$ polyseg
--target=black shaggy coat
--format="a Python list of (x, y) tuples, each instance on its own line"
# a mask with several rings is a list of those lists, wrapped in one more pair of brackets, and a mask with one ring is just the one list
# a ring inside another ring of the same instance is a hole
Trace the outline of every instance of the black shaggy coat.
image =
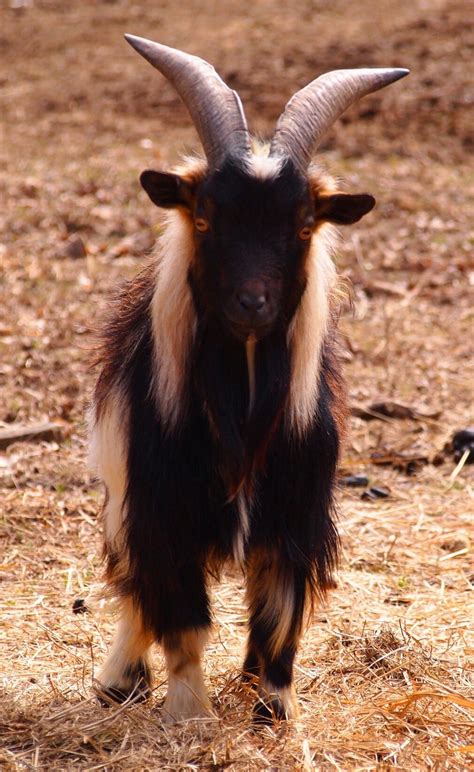
[[(245, 572), (249, 627), (244, 673), (258, 684), (257, 717), (294, 717), (298, 711), (293, 685), (293, 664), (306, 613), (331, 585), (338, 552), (333, 496), (337, 461), (344, 424), (345, 395), (335, 351), (335, 276), (331, 256), (331, 222), (356, 222), (373, 204), (372, 197), (338, 195), (319, 174), (302, 181), (293, 167), (267, 158), (245, 173), (230, 162), (209, 179), (199, 166), (179, 175), (145, 172), (147, 191), (156, 203), (175, 208), (161, 242), (157, 260), (124, 287), (111, 311), (99, 356), (101, 368), (94, 399), (93, 434), (99, 447), (99, 468), (109, 493), (105, 508), (105, 545), (108, 585), (122, 601), (122, 617), (110, 655), (101, 672), (100, 681), (109, 696), (125, 698), (138, 687), (147, 693), (151, 680), (147, 653), (154, 640), (162, 643), (168, 666), (169, 686), (164, 708), (173, 716), (193, 716), (211, 710), (199, 663), (211, 621), (208, 584), (227, 560), (235, 560)], [(241, 302), (255, 285), (265, 288), (264, 324), (254, 317)], [(225, 207), (218, 197), (230, 189), (234, 192)]]
[(152, 267), (128, 284), (119, 296), (105, 332), (101, 374), (95, 394), (99, 417), (111, 391), (117, 392), (128, 417), (125, 537), (130, 559), (130, 572), (113, 577), (118, 556), (108, 551), (108, 576), (121, 594), (133, 596), (158, 641), (169, 632), (210, 624), (211, 615), (206, 589), (207, 574), (235, 555), (234, 546), (242, 525), (241, 500), (245, 500), (249, 528), (245, 540), (244, 563), (257, 553), (278, 555), (279, 572), (289, 574), (295, 625), (300, 627), (306, 598), (323, 593), (331, 584), (331, 573), (336, 561), (338, 541), (333, 516), (333, 491), (341, 424), (342, 386), (330, 336), (326, 342), (322, 359), (317, 412), (310, 430), (301, 437), (288, 429), (284, 415), (290, 380), (290, 356), (285, 337), (278, 331), (259, 342), (256, 360), (256, 401), (248, 417), (249, 389), (245, 349), (240, 342), (223, 338), (217, 330), (199, 325), (189, 360), (186, 378), (186, 404), (182, 420), (173, 432), (162, 424), (153, 393), (154, 361), (150, 305), (154, 287)]

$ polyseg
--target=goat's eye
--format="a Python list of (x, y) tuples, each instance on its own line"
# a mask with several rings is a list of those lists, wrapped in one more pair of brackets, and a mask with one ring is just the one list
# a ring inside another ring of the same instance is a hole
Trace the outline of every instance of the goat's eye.
[(309, 227), (304, 227), (299, 230), (299, 231), (298, 235), (301, 240), (307, 240), (311, 238), (312, 234), (312, 229)]
[(195, 227), (197, 231), (203, 233), (209, 230), (209, 223), (206, 219), (202, 218), (196, 218), (195, 221)]

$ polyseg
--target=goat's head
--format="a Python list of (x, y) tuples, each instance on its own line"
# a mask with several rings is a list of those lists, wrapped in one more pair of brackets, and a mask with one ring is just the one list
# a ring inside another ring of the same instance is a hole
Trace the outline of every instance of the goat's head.
[(146, 170), (140, 178), (143, 186), (155, 205), (166, 208), (179, 208), (188, 219), (194, 232), (195, 258), (190, 266), (189, 278), (198, 312), (216, 321), (234, 337), (245, 340), (251, 335), (261, 338), (273, 329), (288, 327), (306, 286), (305, 262), (313, 235), (323, 223), (353, 224), (374, 207), (375, 199), (367, 194), (352, 195), (339, 192), (324, 184), (323, 178), (308, 171), (312, 154), (330, 125), (355, 100), (404, 76), (409, 71), (400, 69), (367, 69), (334, 71), (318, 78), (300, 91), (290, 100), (278, 122), (274, 136), (265, 156), (253, 154), (245, 117), (238, 94), (227, 87), (210, 65), (198, 58), (141, 38), (125, 36), (130, 44), (173, 83), (189, 110), (202, 141), (208, 164), (199, 174), (183, 175)]

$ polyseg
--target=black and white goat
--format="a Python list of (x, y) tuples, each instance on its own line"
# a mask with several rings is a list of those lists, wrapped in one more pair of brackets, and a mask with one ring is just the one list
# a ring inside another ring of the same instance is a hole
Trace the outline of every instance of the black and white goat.
[(134, 691), (147, 694), (151, 683), (148, 651), (155, 640), (163, 645), (169, 675), (166, 716), (176, 719), (210, 714), (200, 661), (212, 619), (206, 584), (227, 560), (235, 560), (245, 570), (250, 628), (243, 674), (257, 687), (256, 716), (264, 720), (295, 717), (297, 710), (291, 674), (306, 611), (331, 585), (338, 549), (333, 500), (334, 479), (345, 413), (344, 391), (333, 342), (337, 301), (335, 272), (331, 258), (332, 224), (353, 224), (375, 206), (372, 195), (338, 193), (335, 184), (309, 165), (312, 155), (327, 128), (353, 101), (406, 75), (407, 69), (340, 70), (323, 75), (298, 92), (286, 106), (269, 146), (252, 145), (240, 101), (204, 60), (141, 38), (126, 36), (129, 43), (172, 82), (190, 111), (205, 150), (206, 162), (193, 160), (171, 173), (145, 170), (140, 181), (155, 205), (171, 210), (155, 262), (127, 285), (117, 300), (104, 334), (92, 419), (92, 453), (106, 487), (105, 544), (108, 583), (121, 602), (121, 616), (117, 636), (99, 678), (102, 692), (122, 701)]

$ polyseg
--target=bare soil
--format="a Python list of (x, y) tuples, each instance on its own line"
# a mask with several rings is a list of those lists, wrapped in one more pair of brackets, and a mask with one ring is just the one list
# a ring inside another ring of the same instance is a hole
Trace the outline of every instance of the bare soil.
[[(130, 3), (123, 0), (33, 0), (0, 5), (0, 118), (0, 259), (2, 268), (0, 310), (0, 426), (50, 420), (62, 424), (63, 441), (14, 443), (0, 454), (0, 573), (0, 768), (5, 769), (339, 769), (468, 769), (474, 749), (473, 653), (473, 466), (457, 466), (448, 444), (453, 432), (472, 424), (474, 134), (472, 65), (474, 46), (471, 3), (460, 0), (414, 0), (410, 3), (328, 0), (260, 0), (246, 7), (234, 0)], [(246, 622), (241, 577), (231, 574), (215, 590), (216, 630), (207, 654), (206, 671), (217, 720), (164, 728), (160, 715), (165, 676), (160, 654), (156, 653), (156, 688), (151, 703), (103, 711), (90, 690), (97, 663), (103, 659), (113, 631), (113, 609), (93, 598), (101, 587), (100, 512), (102, 492), (87, 470), (84, 414), (95, 376), (88, 365), (101, 312), (115, 283), (139, 269), (162, 229), (159, 215), (138, 187), (138, 173), (147, 166), (164, 167), (198, 143), (188, 117), (173, 90), (122, 41), (127, 30), (206, 57), (241, 94), (251, 126), (261, 135), (269, 135), (287, 99), (296, 89), (327, 69), (356, 66), (405, 66), (413, 70), (409, 78), (351, 108), (326, 137), (319, 158), (349, 189), (373, 192), (379, 205), (358, 227), (345, 231), (337, 259), (339, 271), (353, 283), (355, 306), (340, 319), (351, 402), (356, 407), (391, 399), (422, 412), (422, 418), (353, 419), (341, 473), (366, 473), (370, 485), (388, 487), (388, 499), (364, 500), (359, 489), (341, 488), (340, 503), (344, 555), (337, 588), (312, 622), (299, 655), (296, 680), (303, 716), (293, 725), (255, 732), (250, 725), (251, 696), (237, 683)], [(86, 597), (89, 613), (74, 615), (72, 603)]]

